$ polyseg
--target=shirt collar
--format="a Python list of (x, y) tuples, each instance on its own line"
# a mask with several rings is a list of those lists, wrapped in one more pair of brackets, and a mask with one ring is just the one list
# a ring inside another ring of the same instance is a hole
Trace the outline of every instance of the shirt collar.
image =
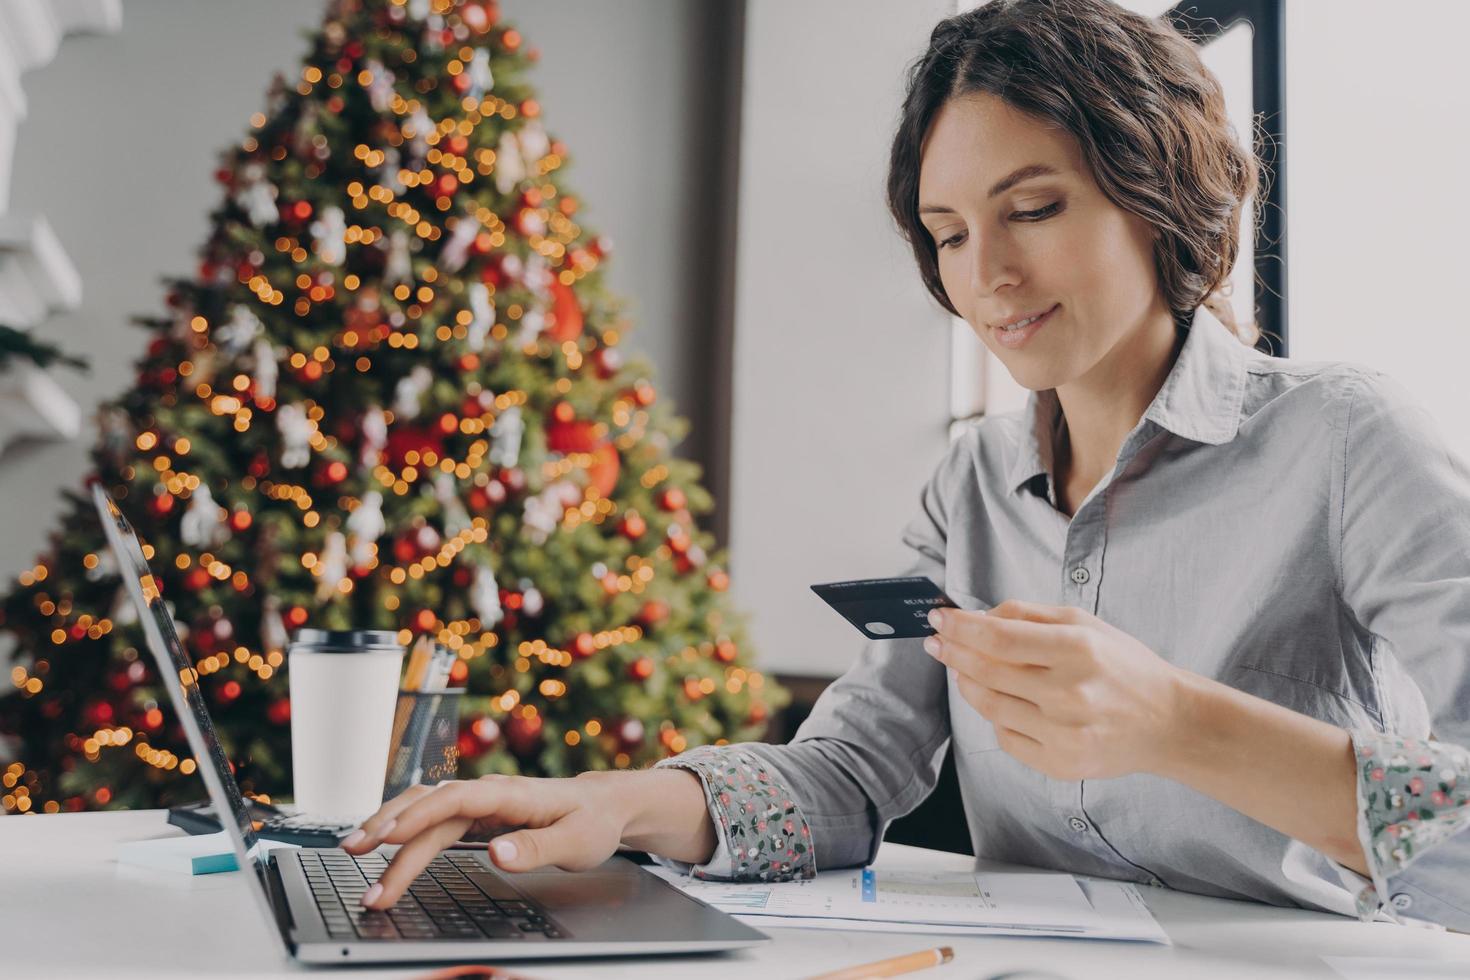
[[(1247, 370), (1248, 348), (1202, 304), (1195, 311), (1181, 351), (1159, 391), (1142, 418), (1183, 438), (1215, 446), (1232, 440), (1238, 431)], [(1022, 415), (1021, 437), (1008, 477), (1008, 487), (1013, 492), (1040, 474), (1050, 473), (1054, 446), (1060, 427), (1060, 405), (1054, 388), (1031, 392)]]

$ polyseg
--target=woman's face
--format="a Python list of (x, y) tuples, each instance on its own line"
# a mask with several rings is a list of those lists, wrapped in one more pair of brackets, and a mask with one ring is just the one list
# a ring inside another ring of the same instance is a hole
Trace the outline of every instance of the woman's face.
[[(937, 114), (923, 145), (919, 188), (920, 216), (936, 245), (940, 278), (952, 305), (1019, 383), (1032, 391), (1060, 387), (1113, 364), (1127, 364), (1129, 340), (1143, 341), (1145, 332), (1172, 326), (1172, 318), (1156, 282), (1151, 225), (1108, 201), (1093, 179), (1074, 138), (988, 94), (974, 94), (950, 100)], [(1007, 336), (1001, 326), (1038, 314), (1049, 314), (1038, 325)]]

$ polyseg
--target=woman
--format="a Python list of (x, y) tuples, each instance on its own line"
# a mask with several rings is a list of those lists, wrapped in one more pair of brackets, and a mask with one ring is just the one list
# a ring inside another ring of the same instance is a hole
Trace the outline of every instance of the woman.
[(928, 484), (903, 540), (916, 552), (910, 573), (938, 580), (963, 608), (936, 612), (934, 638), (869, 643), (857, 664), (826, 691), (791, 744), (699, 747), (642, 772), (587, 773), (560, 781), (501, 776), (414, 790), (387, 804), (343, 846), (359, 854), (385, 841), (405, 845), (364, 904), (388, 907), (439, 848), (465, 835), (515, 827), (490, 846), (503, 869), (592, 867), (625, 844), (702, 875), (774, 880), (870, 861), (890, 820), (911, 810), (931, 791), (946, 744), (952, 744), (977, 855), (1263, 902), (1414, 919), (1470, 931), (1470, 767), (1470, 549), (1470, 479), (1402, 388), (1367, 368), (1271, 359), (1207, 307), (1236, 259), (1241, 209), (1256, 187), (1255, 164), (1229, 130), (1219, 85), (1179, 33), (1101, 0), (1000, 0), (940, 23), (912, 74), (890, 160), (889, 203), (935, 299), (969, 324), (1031, 396), (1025, 412), (988, 418), (956, 442)]

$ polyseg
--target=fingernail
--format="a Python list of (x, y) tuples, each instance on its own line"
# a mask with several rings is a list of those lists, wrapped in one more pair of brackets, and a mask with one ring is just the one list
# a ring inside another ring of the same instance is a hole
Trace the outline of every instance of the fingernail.
[(491, 846), (492, 850), (498, 862), (504, 863), (515, 860), (517, 854), (517, 850), (513, 842), (506, 840), (495, 840)]
[(361, 903), (364, 908), (369, 908), (373, 902), (377, 900), (381, 895), (383, 891), (383, 886), (379, 883), (374, 883), (362, 896)]
[(340, 841), (340, 845), (344, 847), (349, 847), (357, 845), (366, 838), (366, 833), (363, 829), (359, 828)]
[(931, 626), (937, 630), (943, 628), (944, 615), (942, 611), (936, 608), (930, 611), (928, 616), (928, 620)]
[(940, 652), (941, 644), (937, 637), (931, 636), (925, 639), (923, 645), (926, 652), (933, 656), (937, 656)]

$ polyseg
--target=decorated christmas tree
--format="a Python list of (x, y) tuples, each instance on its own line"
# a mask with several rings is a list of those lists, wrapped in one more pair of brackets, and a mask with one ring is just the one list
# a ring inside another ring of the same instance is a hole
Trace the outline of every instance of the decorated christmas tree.
[[(166, 316), (137, 320), (151, 334), (133, 387), (100, 410), (94, 472), (139, 529), (244, 790), (262, 795), (290, 794), (286, 647), (294, 627), (396, 629), (404, 643), (425, 634), (457, 652), (453, 677), (468, 687), (459, 743), (461, 776), (498, 771), (561, 776), (590, 768), (638, 767), (696, 744), (755, 738), (785, 694), (750, 667), (741, 618), (729, 606), (723, 559), (695, 519), (712, 507), (696, 464), (671, 455), (688, 425), (657, 397), (646, 361), (620, 356), (627, 318), (601, 282), (610, 244), (577, 223), (578, 201), (559, 184), (568, 149), (547, 133), (526, 73), (537, 58), (491, 0), (341, 0), (332, 4), (295, 81), (278, 78), (242, 142), (226, 152), (217, 176), (224, 189), (195, 275), (167, 282)], [(76, 491), (46, 553), (0, 599), (0, 663), (10, 653), (9, 691), (0, 698), (0, 780), (7, 813), (169, 804), (204, 795), (89, 501)]]

